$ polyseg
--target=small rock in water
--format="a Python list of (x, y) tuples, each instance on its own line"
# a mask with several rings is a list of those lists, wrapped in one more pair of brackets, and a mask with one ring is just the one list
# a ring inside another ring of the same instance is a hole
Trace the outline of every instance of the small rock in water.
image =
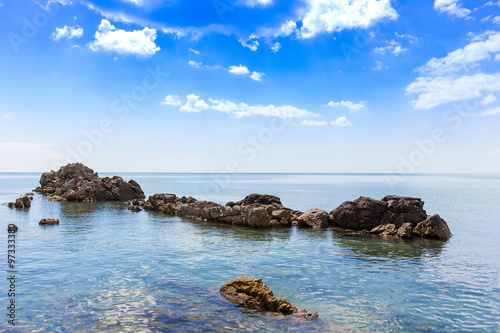
[(16, 232), (18, 231), (18, 227), (17, 226), (13, 224), (9, 224), (8, 228), (8, 232), (11, 233)]
[(59, 219), (47, 218), (43, 218), (39, 223), (39, 225), (55, 225), (59, 224)]
[(262, 279), (259, 279), (243, 276), (225, 284), (219, 289), (222, 296), (231, 301), (241, 305), (246, 308), (280, 313), (286, 315), (297, 314), (307, 318), (317, 318), (319, 314), (307, 312), (305, 309), (297, 308), (287, 301), (276, 297), (273, 293), (266, 285), (262, 283)]

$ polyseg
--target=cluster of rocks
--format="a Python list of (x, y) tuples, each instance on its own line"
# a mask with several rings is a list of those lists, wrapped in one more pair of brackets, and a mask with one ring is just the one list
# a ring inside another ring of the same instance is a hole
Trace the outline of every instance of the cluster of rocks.
[(127, 201), (135, 199), (144, 199), (145, 196), (139, 184), (132, 179), (127, 183), (121, 177), (115, 176), (111, 178), (107, 177), (100, 177), (91, 169), (80, 163), (71, 163), (62, 167), (57, 171), (53, 171), (43, 173), (40, 179), (40, 186), (33, 190), (45, 196), (50, 196), (50, 201)]
[(198, 201), (191, 197), (185, 197), (179, 198), (174, 194), (156, 194), (148, 198), (144, 205), (144, 210), (157, 211), (161, 211), (167, 214), (180, 216), (200, 220), (235, 225), (261, 228), (285, 226), (293, 224), (298, 224), (298, 218), (302, 213), (290, 209), (283, 206), (279, 198), (271, 195), (251, 194), (243, 200), (236, 202), (229, 202), (225, 205), (221, 205), (210, 201)]
[(435, 239), (441, 239), (445, 240), (451, 237), (451, 233), (447, 224), (439, 215), (435, 215), (429, 216), (423, 208), (424, 202), (418, 198), (388, 195), (381, 200), (377, 200), (366, 197), (361, 197), (353, 201), (349, 201), (345, 202), (328, 214), (329, 224), (334, 227), (338, 227), (346, 229), (362, 231), (367, 231), (372, 234), (378, 234), (396, 236), (403, 238), (417, 237)]
[(31, 206), (31, 202), (33, 199), (33, 197), (28, 195), (33, 193), (29, 193), (15, 200), (15, 202), (10, 202), (6, 205), (10, 208), (18, 208), (22, 209), (23, 208), (28, 208), (28, 210)]
[(220, 292), (223, 297), (246, 308), (251, 309), (280, 313), (286, 315), (297, 314), (307, 318), (317, 318), (319, 314), (307, 312), (305, 309), (297, 308), (287, 301), (276, 297), (270, 289), (259, 279), (243, 276), (225, 284), (220, 288)]
[[(229, 202), (224, 206), (210, 201), (198, 201), (191, 197), (178, 198), (175, 194), (154, 194), (143, 205), (145, 210), (160, 211), (164, 213), (206, 221), (234, 225), (262, 228), (296, 225), (296, 226), (318, 228), (334, 227), (373, 234), (389, 235), (404, 238), (410, 238), (415, 237), (446, 240), (451, 237), (451, 233), (445, 221), (437, 215), (429, 216), (423, 208), (424, 202), (418, 198), (399, 196), (387, 196), (380, 200), (364, 197), (345, 202), (329, 213), (323, 210), (314, 208), (309, 210), (304, 213), (284, 207), (279, 197), (262, 194), (251, 194), (241, 201)], [(137, 205), (131, 204), (132, 209), (141, 209)]]

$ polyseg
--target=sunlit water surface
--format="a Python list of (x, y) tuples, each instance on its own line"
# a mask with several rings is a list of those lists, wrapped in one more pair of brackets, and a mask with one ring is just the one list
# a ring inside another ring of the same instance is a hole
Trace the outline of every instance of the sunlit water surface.
[[(173, 332), (178, 331), (247, 332), (500, 332), (500, 175), (417, 175), (392, 181), (383, 175), (348, 175), (250, 174), (224, 176), (203, 174), (119, 174), (124, 178), (137, 180), (147, 195), (158, 193), (175, 193), (223, 203), (240, 199), (253, 192), (279, 195), (286, 206), (303, 211), (313, 207), (330, 211), (344, 201), (367, 195), (379, 199), (388, 193), (421, 197), (429, 214), (438, 213), (447, 221), (454, 236), (448, 241), (411, 241), (338, 234), (330, 230), (288, 229), (258, 230), (197, 222), (150, 212), (131, 213), (123, 203), (55, 203), (36, 194), (31, 210), (11, 210), (4, 205), (0, 206), (2, 273), (0, 304), (3, 310), (0, 329), (18, 332)], [(217, 291), (221, 285), (242, 275), (262, 278), (278, 297), (285, 298), (295, 305), (319, 313), (320, 319), (308, 322), (278, 315), (246, 311), (222, 298)], [(11, 222), (18, 226), (16, 249), (16, 327), (7, 324), (7, 226)], [(0, 203), (6, 203), (37, 186), (40, 174), (11, 174), (0, 174)], [(60, 226), (42, 227), (37, 224), (41, 218), (59, 218)]]

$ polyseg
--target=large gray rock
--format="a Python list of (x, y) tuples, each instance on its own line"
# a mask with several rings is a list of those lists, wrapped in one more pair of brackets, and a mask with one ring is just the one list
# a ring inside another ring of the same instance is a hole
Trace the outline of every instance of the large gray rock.
[(297, 218), (298, 225), (303, 227), (324, 228), (328, 227), (328, 214), (326, 211), (314, 208), (307, 211), (303, 214)]
[(71, 163), (62, 167), (57, 171), (53, 171), (43, 173), (40, 179), (40, 187), (34, 190), (45, 196), (57, 196), (69, 201), (126, 201), (136, 199), (144, 199), (145, 197), (141, 187), (135, 181), (131, 180), (127, 183), (121, 177), (115, 176), (111, 178), (107, 177), (101, 178), (91, 169), (80, 163)]

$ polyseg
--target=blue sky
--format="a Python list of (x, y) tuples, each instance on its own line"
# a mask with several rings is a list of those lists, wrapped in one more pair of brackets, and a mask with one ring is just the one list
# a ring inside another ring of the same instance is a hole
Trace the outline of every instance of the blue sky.
[(500, 1), (470, 1), (448, 0), (424, 1), (357, 0), (217, 0), (213, 1), (149, 0), (80, 1), (58, 0), (22, 1), (0, 0), (0, 172), (51, 170), (69, 162), (80, 161), (99, 171), (188, 172), (476, 172), (495, 173), (500, 171)]

